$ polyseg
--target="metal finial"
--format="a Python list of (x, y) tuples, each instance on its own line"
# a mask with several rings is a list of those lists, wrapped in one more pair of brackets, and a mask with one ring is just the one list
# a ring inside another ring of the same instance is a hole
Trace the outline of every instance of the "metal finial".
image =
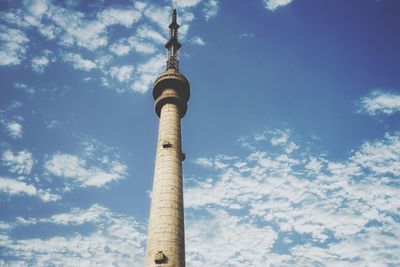
[(176, 23), (177, 17), (177, 12), (175, 7), (173, 10), (172, 21), (172, 23)]

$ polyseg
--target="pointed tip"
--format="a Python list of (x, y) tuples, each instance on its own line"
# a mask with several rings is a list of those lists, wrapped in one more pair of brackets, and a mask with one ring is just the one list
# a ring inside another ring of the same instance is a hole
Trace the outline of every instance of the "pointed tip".
[(177, 18), (177, 12), (175, 6), (173, 9), (172, 20), (172, 22), (176, 22)]

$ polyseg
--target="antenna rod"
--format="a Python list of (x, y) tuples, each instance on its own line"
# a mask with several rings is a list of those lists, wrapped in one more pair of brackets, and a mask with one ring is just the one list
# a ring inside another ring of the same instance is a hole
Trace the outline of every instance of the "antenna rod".
[(178, 30), (179, 26), (177, 22), (177, 12), (175, 8), (174, 7), (172, 14), (172, 21), (169, 26), (170, 30), (170, 38), (169, 40), (165, 46), (168, 50), (167, 70), (170, 69), (174, 69), (179, 72), (179, 64), (178, 51), (181, 47), (182, 46), (178, 40)]

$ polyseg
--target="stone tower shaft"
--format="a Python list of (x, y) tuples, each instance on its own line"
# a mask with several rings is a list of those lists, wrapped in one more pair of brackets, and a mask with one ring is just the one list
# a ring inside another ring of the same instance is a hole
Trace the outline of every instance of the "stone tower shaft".
[(166, 45), (168, 52), (168, 57), (166, 70), (155, 80), (153, 91), (153, 97), (155, 101), (155, 112), (160, 117), (157, 145), (153, 186), (148, 231), (147, 249), (145, 263), (145, 267), (185, 267), (185, 262), (184, 211), (183, 196), (182, 162), (184, 159), (181, 146), (181, 119), (185, 116), (187, 109), (187, 105), (190, 95), (190, 86), (188, 80), (179, 71), (178, 51), (181, 46), (177, 38), (178, 30), (179, 26), (176, 21), (176, 11), (174, 8), (170, 27), (170, 39)]

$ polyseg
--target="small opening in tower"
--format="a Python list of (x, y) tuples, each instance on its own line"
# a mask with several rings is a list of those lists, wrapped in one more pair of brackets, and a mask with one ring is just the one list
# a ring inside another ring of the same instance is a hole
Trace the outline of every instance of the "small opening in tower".
[(161, 264), (165, 262), (165, 257), (163, 252), (161, 251), (157, 251), (155, 254), (155, 263), (157, 264)]
[(172, 147), (172, 144), (168, 141), (166, 140), (165, 139), (162, 143), (163, 148), (168, 148)]

